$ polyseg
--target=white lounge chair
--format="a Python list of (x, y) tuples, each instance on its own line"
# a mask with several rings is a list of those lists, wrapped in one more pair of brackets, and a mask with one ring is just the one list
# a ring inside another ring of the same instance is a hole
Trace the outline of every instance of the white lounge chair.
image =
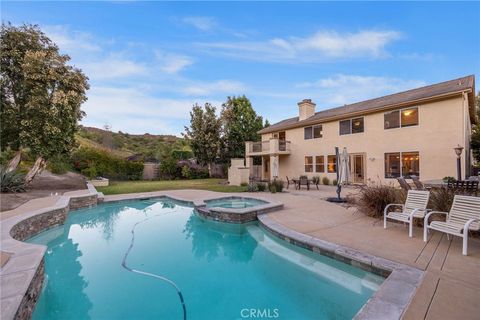
[[(428, 229), (435, 230), (456, 236), (463, 237), (463, 247), (462, 254), (467, 256), (468, 236), (468, 230), (480, 230), (480, 197), (455, 195), (455, 197), (449, 213), (445, 212), (433, 211), (427, 214), (424, 219), (424, 241), (428, 241)], [(432, 221), (429, 225), (428, 221), (429, 217), (434, 214), (442, 214), (447, 215), (445, 222), (441, 221)]]
[[(405, 204), (389, 204), (385, 207), (384, 212), (384, 228), (387, 228), (387, 219), (395, 220), (405, 222), (409, 224), (409, 237), (413, 237), (413, 218), (424, 218), (426, 213), (428, 212), (427, 207), (428, 202), (430, 194), (429, 191), (419, 190), (409, 190), (407, 196)], [(403, 208), (401, 212), (395, 211), (388, 212), (388, 209), (394, 206)]]

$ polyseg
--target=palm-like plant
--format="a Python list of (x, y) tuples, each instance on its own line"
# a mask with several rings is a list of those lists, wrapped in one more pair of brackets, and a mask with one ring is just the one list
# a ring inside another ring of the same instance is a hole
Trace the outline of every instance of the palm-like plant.
[(6, 167), (0, 166), (0, 182), (1, 192), (25, 192), (26, 183), (25, 182), (25, 175), (14, 170), (8, 172)]

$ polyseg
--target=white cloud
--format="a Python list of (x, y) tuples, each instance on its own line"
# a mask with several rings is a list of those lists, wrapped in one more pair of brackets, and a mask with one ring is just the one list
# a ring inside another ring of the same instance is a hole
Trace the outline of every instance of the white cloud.
[(192, 85), (188, 85), (185, 87), (180, 89), (180, 91), (187, 95), (196, 96), (205, 96), (213, 94), (224, 93), (228, 95), (237, 95), (242, 93), (246, 90), (246, 86), (242, 83), (237, 81), (227, 80), (220, 80), (207, 83), (196, 83)]
[(326, 107), (332, 107), (361, 101), (407, 90), (427, 85), (424, 81), (418, 80), (407, 80), (393, 77), (377, 76), (364, 76), (354, 75), (338, 74), (331, 77), (321, 79), (311, 82), (305, 82), (296, 85), (296, 88), (303, 92), (304, 97), (311, 97), (317, 100)]
[(155, 53), (157, 60), (160, 64), (160, 69), (165, 72), (170, 74), (174, 74), (182, 70), (188, 66), (193, 64), (193, 60), (189, 57), (184, 55), (180, 55), (169, 53), (163, 51), (157, 50)]
[(145, 64), (139, 63), (125, 58), (117, 54), (111, 54), (107, 57), (100, 60), (95, 60), (83, 63), (79, 65), (92, 80), (115, 79), (139, 75), (147, 75), (148, 70)]
[(221, 54), (237, 58), (244, 59), (278, 62), (309, 62), (328, 61), (334, 59), (356, 58), (356, 57), (379, 58), (387, 56), (386, 46), (394, 41), (398, 40), (401, 36), (400, 32), (388, 30), (366, 30), (355, 33), (341, 33), (334, 31), (320, 31), (308, 37), (303, 37), (275, 38), (264, 41), (236, 42), (211, 42), (197, 43), (197, 45), (212, 54)]
[(186, 24), (190, 25), (202, 31), (208, 31), (212, 29), (217, 26), (217, 23), (215, 19), (211, 17), (197, 16), (191, 16), (189, 17), (184, 17), (181, 21)]
[[(129, 87), (123, 88), (94, 86), (88, 93), (88, 100), (81, 108), (88, 114), (81, 123), (100, 127), (107, 123), (111, 125), (113, 130), (120, 130), (131, 133), (162, 133), (175, 134), (179, 135), (183, 128), (183, 125), (188, 123), (189, 112), (195, 102), (202, 103), (206, 102), (191, 98), (161, 98), (157, 97), (151, 92), (141, 87)], [(221, 101), (209, 100), (213, 105), (218, 107), (221, 105)]]
[(71, 53), (78, 53), (84, 51), (95, 52), (102, 51), (100, 46), (89, 33), (82, 32), (76, 31), (71, 31), (67, 26), (63, 25), (47, 25), (42, 27), (42, 29), (45, 33), (53, 42), (57, 44), (62, 52)]

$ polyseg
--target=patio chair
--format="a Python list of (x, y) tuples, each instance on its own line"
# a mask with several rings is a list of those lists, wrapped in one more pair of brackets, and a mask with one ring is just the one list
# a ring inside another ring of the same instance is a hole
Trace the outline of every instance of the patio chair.
[(293, 184), (295, 183), (289, 179), (287, 175), (286, 177), (287, 183), (287, 189), (289, 189), (289, 185), (292, 183)]
[[(424, 241), (428, 241), (428, 230), (430, 229), (442, 232), (448, 235), (458, 236), (463, 238), (463, 245), (462, 254), (467, 256), (468, 238), (468, 231), (476, 231), (480, 230), (480, 197), (459, 195), (455, 195), (454, 200), (449, 213), (445, 212), (433, 211), (427, 214), (424, 219)], [(441, 214), (446, 215), (446, 221), (432, 221), (429, 225), (428, 220), (434, 214)]]
[[(428, 210), (427, 206), (430, 194), (430, 191), (418, 190), (409, 190), (406, 198), (405, 204), (389, 204), (385, 207), (384, 212), (384, 227), (386, 230), (387, 224), (387, 219), (395, 220), (405, 222), (409, 224), (409, 237), (413, 237), (413, 219), (418, 218), (424, 218)], [(403, 208), (401, 212), (395, 211), (388, 212), (389, 208), (394, 206)]]
[(310, 184), (307, 176), (300, 176), (299, 180), (298, 189), (300, 190), (302, 185), (306, 185), (307, 186), (307, 190), (309, 190)]
[(403, 189), (408, 192), (410, 189), (411, 191), (411, 186), (407, 183), (404, 177), (398, 177), (397, 180), (401, 187)]
[(419, 180), (419, 177), (415, 175), (412, 175), (410, 176), (417, 190), (425, 190), (426, 188), (423, 183)]

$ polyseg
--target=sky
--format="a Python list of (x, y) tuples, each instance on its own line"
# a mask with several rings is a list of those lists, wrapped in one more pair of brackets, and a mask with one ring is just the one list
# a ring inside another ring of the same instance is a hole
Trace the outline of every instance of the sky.
[(473, 74), (480, 76), (480, 2), (185, 2), (144, 2), (128, 1), (96, 2), (1, 2), (1, 22), (37, 24), (60, 48), (61, 52), (69, 55), (72, 63), (89, 77), (88, 101), (81, 107), (87, 113), (82, 125), (101, 127), (108, 124), (112, 130), (132, 133), (171, 134), (180, 136), (190, 119), (189, 111), (194, 104), (212, 103), (219, 110), (228, 96), (247, 95), (257, 113), (272, 123), (298, 115), (298, 102), (309, 97), (317, 104), (318, 111)]

